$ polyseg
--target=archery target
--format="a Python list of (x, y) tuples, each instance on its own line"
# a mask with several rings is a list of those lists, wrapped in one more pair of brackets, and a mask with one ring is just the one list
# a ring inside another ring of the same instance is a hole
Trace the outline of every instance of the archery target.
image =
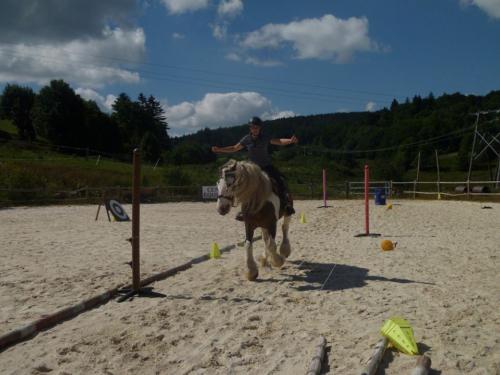
[(116, 221), (128, 221), (130, 220), (127, 214), (119, 202), (115, 200), (111, 199), (112, 200), (107, 201), (108, 210), (111, 212)]

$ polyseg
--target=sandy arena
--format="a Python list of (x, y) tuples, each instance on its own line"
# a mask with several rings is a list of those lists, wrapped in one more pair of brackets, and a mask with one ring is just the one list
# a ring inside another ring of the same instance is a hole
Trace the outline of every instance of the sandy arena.
[[(379, 330), (385, 320), (393, 316), (402, 316), (412, 324), (420, 350), (432, 359), (432, 374), (500, 374), (500, 203), (396, 200), (391, 211), (382, 206), (371, 206), (371, 230), (399, 243), (394, 251), (382, 252), (379, 246), (381, 238), (354, 238), (364, 231), (363, 201), (330, 201), (332, 207), (320, 210), (318, 201), (296, 201), (297, 212), (290, 229), (292, 254), (282, 269), (261, 269), (258, 282), (249, 282), (243, 277), (245, 256), (243, 247), (237, 247), (217, 260), (209, 260), (167, 279), (153, 284), (154, 291), (166, 295), (158, 298), (141, 297), (119, 304), (114, 300), (0, 352), (0, 374), (306, 374), (319, 335), (327, 339), (327, 352), (322, 374), (359, 374), (380, 338)], [(0, 336), (50, 313), (131, 281), (131, 245), (126, 241), (131, 235), (131, 223), (108, 222), (104, 211), (95, 222), (96, 206), (0, 209)], [(174, 267), (209, 252), (211, 243), (215, 241), (222, 247), (243, 240), (243, 225), (233, 219), (235, 211), (224, 217), (217, 214), (214, 203), (175, 203), (141, 205), (141, 264), (143, 277)], [(410, 374), (416, 359), (388, 349), (378, 374)], [(253, 248), (256, 258), (263, 250), (263, 242), (258, 240)], [(306, 224), (299, 223), (299, 213), (305, 213)]]

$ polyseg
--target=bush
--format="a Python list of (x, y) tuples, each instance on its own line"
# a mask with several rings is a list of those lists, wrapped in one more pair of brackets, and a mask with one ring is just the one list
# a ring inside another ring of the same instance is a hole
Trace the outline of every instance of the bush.
[(33, 174), (32, 170), (21, 169), (17, 171), (10, 171), (13, 173), (7, 178), (9, 189), (7, 196), (9, 200), (18, 201), (26, 201), (44, 197), (46, 194), (45, 190), (47, 186), (47, 181), (45, 177), (37, 174)]
[(186, 186), (191, 184), (192, 182), (190, 176), (186, 173), (180, 168), (178, 167), (173, 168), (175, 169), (167, 169), (163, 178), (164, 182), (169, 186)]
[(216, 155), (211, 151), (209, 146), (200, 144), (196, 142), (191, 142), (187, 143), (183, 143), (175, 147), (169, 154), (169, 160), (176, 164), (205, 164), (210, 163), (216, 160)]

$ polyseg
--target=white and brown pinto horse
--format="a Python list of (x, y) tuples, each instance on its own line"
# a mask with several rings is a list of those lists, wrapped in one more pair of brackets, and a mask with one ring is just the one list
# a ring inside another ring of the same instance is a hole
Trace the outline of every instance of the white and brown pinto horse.
[[(291, 252), (288, 232), (291, 216), (286, 216), (278, 196), (273, 190), (272, 182), (266, 173), (261, 170), (259, 166), (251, 162), (231, 160), (221, 168), (221, 177), (217, 184), (218, 190), (217, 211), (222, 215), (226, 215), (235, 204), (240, 203), (244, 217), (246, 239), (245, 244), (247, 270), (246, 275), (247, 279), (253, 281), (258, 277), (258, 269), (253, 256), (252, 242), (255, 229), (261, 227), (266, 252), (259, 259), (261, 266), (272, 265), (280, 268)], [(278, 220), (284, 216), (282, 227), (283, 237), (278, 254), (275, 240)]]

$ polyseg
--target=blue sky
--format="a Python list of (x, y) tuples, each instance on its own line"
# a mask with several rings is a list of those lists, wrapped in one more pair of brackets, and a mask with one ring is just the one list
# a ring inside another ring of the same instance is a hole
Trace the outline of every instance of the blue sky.
[(73, 0), (2, 0), (0, 7), (0, 90), (7, 82), (28, 85), (37, 90), (52, 79), (64, 78), (83, 98), (94, 100), (107, 112), (117, 95), (123, 91), (135, 100), (140, 92), (154, 95), (164, 106), (172, 135), (191, 133), (205, 127), (232, 126), (242, 124), (255, 114), (266, 119), (291, 116), (349, 111), (376, 110), (389, 105), (393, 98), (403, 101), (416, 94), (422, 95), (458, 92), (481, 95), (500, 88), (500, 0), (313, 0), (309, 1), (293, 0), (109, 0), (105, 1)]

